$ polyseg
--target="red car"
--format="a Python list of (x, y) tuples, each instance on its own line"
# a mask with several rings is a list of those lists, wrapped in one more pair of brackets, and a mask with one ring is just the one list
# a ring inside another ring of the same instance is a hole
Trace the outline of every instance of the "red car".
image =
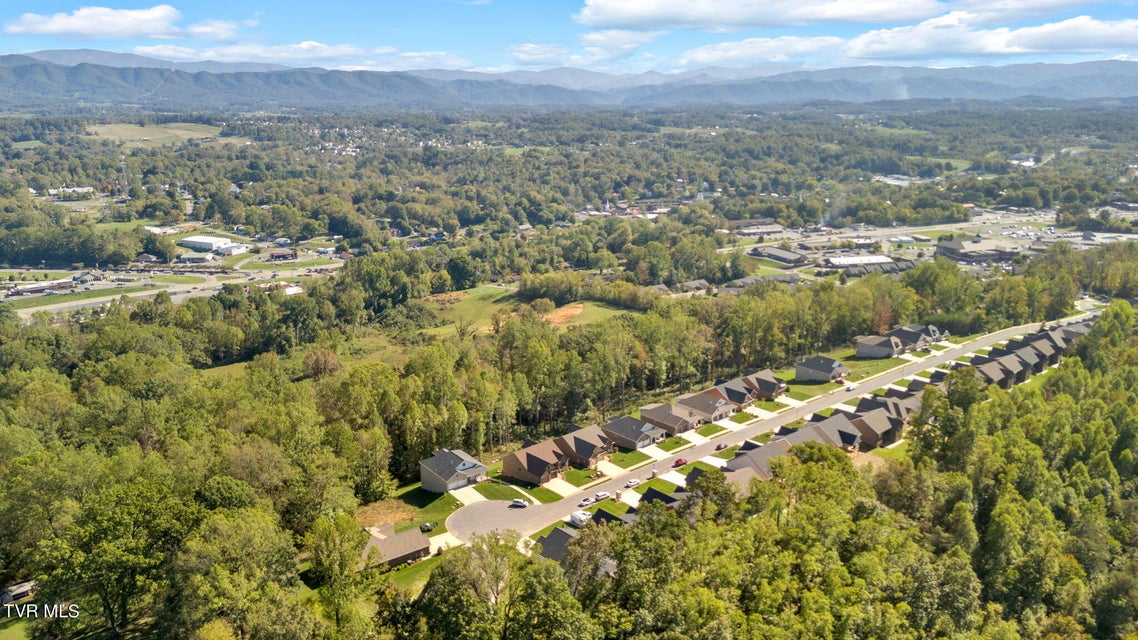
[(680, 458), (675, 461), (673, 466), (676, 467), (680, 467), (685, 465), (688, 464), (688, 460), (684, 458)]

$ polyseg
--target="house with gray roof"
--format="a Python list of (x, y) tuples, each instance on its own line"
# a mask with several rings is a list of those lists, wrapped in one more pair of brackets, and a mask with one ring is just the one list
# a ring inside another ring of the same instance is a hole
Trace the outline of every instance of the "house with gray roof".
[(612, 420), (600, 427), (605, 436), (617, 446), (632, 450), (639, 449), (652, 445), (664, 438), (666, 434), (664, 430), (641, 420), (628, 416), (622, 416)]
[(676, 398), (676, 404), (690, 410), (703, 421), (713, 422), (730, 417), (734, 411), (733, 405), (717, 394), (713, 394), (706, 391)]
[(546, 535), (541, 537), (537, 540), (537, 544), (540, 545), (540, 555), (546, 558), (560, 563), (564, 561), (568, 551), (568, 546), (571, 541), (575, 539), (578, 535), (578, 531), (565, 527), (557, 527)]
[(883, 447), (894, 443), (899, 439), (904, 423), (903, 419), (890, 415), (884, 408), (857, 415), (851, 419), (851, 424), (860, 432), (862, 442), (869, 447)]
[(613, 451), (613, 444), (604, 434), (598, 425), (592, 425), (585, 427), (579, 428), (567, 434), (554, 439), (554, 443), (569, 459), (571, 463), (584, 468), (595, 468), (598, 461), (607, 458)]
[(525, 447), (504, 457), (502, 475), (511, 478), (534, 484), (542, 484), (553, 478), (562, 476), (569, 465), (569, 457), (551, 440), (545, 440)]
[(804, 359), (795, 364), (795, 378), (797, 382), (828, 382), (840, 379), (850, 373), (850, 369), (837, 360), (824, 356), (816, 355)]
[(861, 433), (844, 414), (837, 413), (824, 420), (804, 427), (801, 431), (812, 430), (818, 432), (826, 443), (850, 451), (855, 450), (861, 445)]
[(430, 554), (430, 542), (428, 537), (416, 527), (412, 528), (400, 533), (395, 533), (393, 525), (389, 524), (381, 527), (367, 529), (370, 536), (362, 552), (359, 567), (363, 568), (382, 564), (393, 567), (412, 562)]
[(751, 404), (755, 398), (755, 393), (753, 388), (748, 385), (741, 379), (734, 379), (719, 384), (705, 392), (717, 396), (730, 403), (737, 410), (741, 410)]
[(860, 336), (855, 338), (856, 358), (888, 358), (898, 356), (906, 352), (906, 348), (897, 336)]
[(697, 427), (703, 420), (693, 409), (680, 405), (675, 405), (663, 403), (642, 406), (640, 410), (641, 420), (664, 430), (669, 434), (674, 435), (688, 431)]
[(465, 452), (460, 450), (441, 449), (435, 452), (430, 458), (420, 461), (420, 473), (423, 488), (434, 493), (443, 493), (479, 482), (487, 477), (488, 468)]
[(779, 378), (769, 369), (765, 369), (741, 378), (746, 384), (754, 390), (755, 399), (760, 400), (772, 400), (785, 393), (788, 387), (787, 382)]

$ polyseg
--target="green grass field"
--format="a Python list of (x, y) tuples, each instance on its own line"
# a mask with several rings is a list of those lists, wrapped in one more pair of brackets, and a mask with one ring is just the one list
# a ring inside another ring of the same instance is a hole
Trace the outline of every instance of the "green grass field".
[(576, 487), (582, 487), (598, 480), (603, 476), (594, 477), (598, 472), (592, 469), (585, 469), (569, 468), (565, 474), (565, 480)]
[(111, 222), (97, 222), (94, 226), (100, 230), (132, 230), (140, 226), (162, 226), (160, 220), (156, 219), (136, 219), (131, 221)]
[(526, 499), (523, 495), (515, 489), (509, 486), (492, 482), (484, 482), (475, 486), (476, 491), (488, 499), (493, 500), (504, 500), (508, 501), (516, 499)]
[(14, 299), (9, 301), (11, 307), (16, 310), (34, 308), (61, 303), (80, 301), (89, 299), (123, 295), (138, 292), (156, 289), (160, 287), (149, 285), (132, 286), (110, 289), (83, 291), (72, 293), (49, 296), (39, 296), (28, 298)]
[(909, 458), (908, 448), (910, 442), (906, 440), (896, 446), (887, 449), (883, 448), (874, 448), (871, 453), (888, 460), (900, 461)]
[(617, 451), (612, 454), (610, 461), (614, 464), (622, 468), (627, 469), (631, 468), (637, 465), (651, 460), (651, 457), (641, 451), (636, 450), (632, 451)]
[(598, 503), (584, 509), (594, 514), (602, 509), (610, 514), (618, 516), (626, 514), (632, 508), (626, 503), (615, 500), (608, 500)]
[[(699, 435), (710, 438), (727, 431), (727, 429), (713, 423), (708, 423), (696, 431)], [(746, 416), (748, 420), (752, 418), (748, 414), (742, 413), (736, 415), (742, 415)]]
[(740, 411), (733, 415), (730, 419), (733, 422), (739, 424), (744, 424), (748, 422), (753, 419), (753, 416), (742, 411)]
[(168, 284), (199, 284), (206, 281), (205, 277), (189, 275), (156, 275), (151, 278), (154, 282)]
[(659, 478), (654, 478), (635, 487), (634, 490), (638, 493), (643, 494), (650, 488), (655, 488), (664, 493), (669, 494), (677, 489), (677, 485)]
[[(87, 129), (93, 136), (123, 142), (127, 147), (154, 148), (169, 144), (179, 144), (187, 140), (205, 137), (217, 137), (221, 129), (214, 126), (189, 123), (169, 123), (167, 124), (142, 126), (133, 124), (112, 124), (91, 126)], [(218, 138), (218, 142), (227, 143), (244, 144), (245, 138)]]
[[(562, 499), (562, 496), (549, 489), (510, 478), (500, 476), (491, 471), (490, 476), (499, 480), (507, 484), (519, 487), (539, 501), (543, 503), (555, 502)], [(524, 497), (520, 495), (516, 497)]]
[(570, 326), (588, 324), (599, 321), (625, 313), (638, 313), (629, 310), (611, 306), (604, 303), (590, 301), (582, 302), (583, 308), (581, 312), (573, 316), (560, 326)]
[(485, 285), (447, 295), (433, 296), (430, 300), (436, 304), (436, 309), (446, 325), (426, 331), (437, 335), (450, 335), (455, 332), (455, 322), (465, 322), (475, 329), (490, 327), (492, 323), (491, 318), (498, 309), (508, 309), (517, 304), (513, 289), (492, 285)]
[(704, 471), (711, 471), (716, 469), (716, 467), (700, 461), (694, 461), (675, 470), (681, 474), (686, 476), (689, 473), (696, 468), (702, 469)]
[[(43, 141), (35, 140), (29, 140), (12, 143), (12, 147), (17, 150), (27, 150), (36, 148), (44, 145)], [(0, 638), (4, 637), (2, 633), (0, 633)]]
[(691, 444), (690, 442), (679, 436), (671, 436), (657, 444), (660, 449), (667, 452), (675, 451)]
[(740, 447), (736, 445), (720, 451), (719, 451), (714, 454), (717, 457), (728, 460), (734, 458), (735, 454)]
[(29, 637), (28, 632), (28, 625), (26, 620), (13, 617), (2, 617), (0, 620), (0, 640), (25, 640)]
[(429, 535), (437, 535), (446, 531), (445, 521), (455, 509), (454, 505), (457, 500), (453, 494), (448, 493), (440, 495), (423, 489), (417, 483), (402, 489), (396, 494), (396, 498), (416, 510), (414, 519), (396, 522), (394, 526), (396, 533), (419, 527), (422, 523), (430, 522), (436, 525)]
[(415, 563), (411, 566), (403, 567), (389, 573), (388, 575), (395, 586), (409, 592), (415, 598), (425, 585), (433, 569), (441, 562), (442, 556), (434, 556)]
[(843, 363), (850, 368), (851, 372), (848, 378), (852, 381), (857, 381), (866, 379), (907, 363), (908, 361), (901, 358), (887, 358), (889, 359), (844, 360)]
[(769, 412), (774, 413), (786, 408), (786, 405), (772, 400), (761, 400), (753, 403), (752, 406), (759, 409)]
[(21, 284), (42, 281), (49, 281), (63, 279), (69, 277), (72, 273), (60, 271), (36, 272), (29, 272), (13, 270), (0, 270), (0, 284)]

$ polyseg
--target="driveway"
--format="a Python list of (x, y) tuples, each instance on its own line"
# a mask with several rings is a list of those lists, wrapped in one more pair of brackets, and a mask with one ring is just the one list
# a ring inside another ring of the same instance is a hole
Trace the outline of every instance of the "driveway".
[(458, 489), (452, 490), (451, 494), (465, 505), (469, 505), (477, 502), (481, 502), (487, 499), (472, 486), (465, 486)]
[(552, 491), (563, 497), (571, 495), (580, 491), (580, 489), (563, 479), (559, 478), (552, 478), (541, 486)]

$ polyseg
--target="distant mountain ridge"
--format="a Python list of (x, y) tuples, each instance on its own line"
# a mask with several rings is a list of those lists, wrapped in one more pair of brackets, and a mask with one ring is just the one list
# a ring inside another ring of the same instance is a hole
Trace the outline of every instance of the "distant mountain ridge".
[(95, 109), (262, 111), (335, 111), (354, 112), (389, 109), (455, 110), (471, 107), (664, 108), (691, 106), (762, 106), (831, 103), (857, 104), (888, 101), (960, 100), (1012, 103), (1138, 98), (1138, 62), (1112, 60), (1069, 64), (1028, 64), (997, 67), (930, 68), (873, 66), (815, 70), (768, 66), (749, 69), (704, 68), (678, 73), (609, 74), (572, 68), (486, 73), (434, 69), (404, 72), (346, 71), (237, 63), (172, 63), (138, 56), (88, 50), (76, 50), (0, 56), (0, 109), (32, 113), (89, 111)]

